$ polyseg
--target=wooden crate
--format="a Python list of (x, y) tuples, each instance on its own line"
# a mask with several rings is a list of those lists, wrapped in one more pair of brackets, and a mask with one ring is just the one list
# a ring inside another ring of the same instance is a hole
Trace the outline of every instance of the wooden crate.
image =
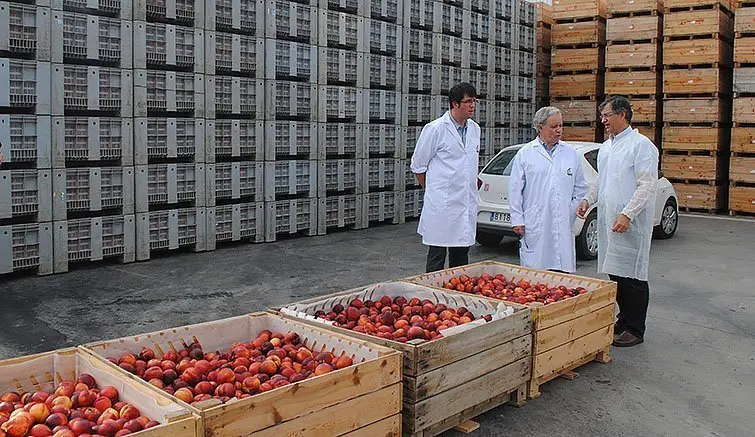
[(730, 94), (732, 87), (732, 82), (731, 71), (718, 68), (696, 68), (692, 69), (687, 68), (683, 69), (664, 69), (663, 74), (663, 88), (664, 94), (709, 94), (726, 95)]
[(608, 16), (619, 14), (625, 14), (648, 11), (660, 11), (664, 9), (663, 0), (607, 0), (606, 7)]
[(551, 69), (553, 73), (583, 71), (595, 71), (603, 69), (605, 65), (605, 50), (601, 47), (589, 48), (552, 48)]
[(656, 39), (660, 36), (660, 32), (662, 28), (662, 16), (656, 15), (650, 15), (646, 16), (639, 16), (612, 18), (607, 20), (606, 31), (606, 39), (608, 42), (619, 41), (635, 41), (652, 39)]
[(605, 91), (607, 95), (617, 94), (630, 96), (633, 95), (657, 95), (660, 91), (660, 73), (652, 71), (610, 71), (606, 72), (605, 85)]
[(680, 208), (691, 210), (706, 210), (710, 212), (717, 211), (724, 208), (726, 200), (726, 187), (722, 185), (712, 185), (705, 183), (692, 183), (672, 182), (676, 192)]
[(567, 100), (563, 101), (555, 101), (552, 106), (558, 107), (561, 111), (563, 118), (565, 124), (576, 123), (584, 123), (588, 122), (595, 123), (597, 122), (597, 102), (589, 100)]
[(755, 183), (755, 157), (751, 156), (733, 156), (730, 158), (729, 173), (729, 180), (736, 182)]
[(685, 155), (668, 154), (664, 153), (662, 160), (662, 168), (665, 176), (672, 179), (685, 180), (690, 180), (717, 181), (725, 178), (725, 159), (719, 156)]
[(550, 89), (551, 97), (592, 97), (600, 95), (603, 93), (604, 74), (573, 74), (571, 75), (552, 76), (550, 84)]
[(613, 69), (619, 68), (623, 69), (630, 68), (655, 68), (661, 64), (661, 59), (659, 52), (661, 44), (656, 42), (650, 43), (612, 44), (606, 47), (606, 68)]
[(677, 126), (666, 126), (663, 130), (663, 151), (679, 150), (692, 151), (716, 151), (723, 150), (725, 143), (726, 129), (722, 128)]
[[(490, 399), (500, 397), (501, 401), (490, 409), (505, 402), (512, 396), (512, 401), (521, 405), (524, 401), (524, 393), (531, 369), (532, 325), (531, 312), (525, 306), (511, 305), (516, 309), (512, 315), (486, 323), (470, 325), (466, 331), (431, 341), (415, 340), (405, 343), (380, 338), (319, 322), (312, 318), (302, 319), (342, 334), (367, 341), (372, 341), (403, 353), (403, 379), (404, 389), (403, 418), (405, 435), (434, 436), (482, 412), (475, 409)], [(289, 317), (301, 317), (306, 314), (311, 316), (318, 310), (331, 308), (339, 303), (345, 306), (355, 298), (377, 300), (382, 296), (426, 299), (455, 308), (463, 306), (478, 316), (495, 312), (497, 302), (476, 296), (461, 296), (403, 282), (389, 282), (319, 297), (284, 306), (279, 311)], [(467, 410), (476, 412), (472, 416), (460, 414)]]
[[(267, 313), (257, 313), (113, 340), (91, 343), (84, 347), (102, 359), (127, 353), (138, 353), (142, 347), (150, 347), (157, 353), (174, 349), (174, 345), (190, 344), (194, 339), (198, 340), (205, 351), (226, 350), (235, 342), (252, 340), (264, 329), (281, 332), (296, 331), (311, 349), (332, 351), (336, 354), (343, 352), (353, 357), (354, 365), (240, 400), (223, 404), (213, 399), (199, 405), (187, 405), (173, 396), (169, 397), (200, 415), (202, 435), (207, 437), (289, 435), (315, 430), (321, 435), (343, 435), (347, 433), (365, 433), (369, 426), (384, 427), (378, 422), (394, 423), (401, 406), (401, 355), (390, 349), (371, 343), (340, 335), (331, 331)], [(138, 377), (121, 370), (110, 362), (104, 362), (148, 388), (152, 386)], [(392, 428), (393, 435), (400, 435), (400, 428)]]
[(552, 44), (552, 30), (550, 27), (542, 26), (536, 26), (536, 43), (538, 48), (550, 49)]
[(552, 0), (553, 19), (557, 21), (593, 17), (606, 17), (606, 0)]
[(526, 280), (538, 283), (543, 282), (553, 285), (564, 285), (568, 287), (585, 287), (588, 293), (547, 305), (536, 303), (531, 304), (533, 325), (533, 351), (532, 374), (528, 390), (529, 397), (536, 397), (540, 395), (539, 386), (563, 373), (594, 360), (610, 362), (610, 345), (613, 339), (613, 331), (615, 319), (614, 309), (616, 298), (616, 283), (592, 278), (550, 272), (491, 261), (485, 261), (469, 265), (421, 275), (405, 279), (408, 281), (441, 289), (444, 283), (452, 277), (464, 274), (472, 277), (487, 273), (494, 276), (500, 273), (510, 280)]
[(665, 122), (690, 123), (721, 123), (726, 121), (729, 113), (724, 100), (717, 98), (675, 98), (664, 100), (663, 109), (663, 118)]
[(733, 86), (733, 91), (737, 97), (743, 94), (755, 94), (755, 67), (740, 67), (734, 69)]
[(720, 66), (726, 67), (732, 65), (732, 54), (733, 50), (731, 44), (720, 39), (709, 38), (705, 39), (677, 40), (664, 41), (663, 46), (663, 64), (668, 66), (681, 65), (717, 64)]
[(548, 71), (550, 74), (551, 66), (551, 49), (536, 48), (536, 69), (539, 71)]
[(551, 39), (551, 45), (556, 46), (562, 45), (565, 46), (590, 44), (605, 45), (606, 41), (606, 23), (601, 20), (588, 21), (571, 23), (557, 23), (552, 26)]
[(745, 8), (737, 9), (734, 20), (734, 28), (735, 36), (739, 37), (739, 34), (750, 34), (755, 33), (755, 8), (749, 7)]
[(563, 126), (563, 137), (565, 141), (586, 141), (590, 142), (597, 141), (601, 141), (598, 137), (598, 129), (602, 131), (603, 127), (587, 126)]
[(539, 1), (535, 3), (536, 9), (536, 22), (543, 23), (551, 25), (554, 23), (553, 16), (553, 9), (551, 5), (547, 3)]
[(755, 187), (751, 186), (733, 186), (729, 188), (729, 208), (732, 213), (746, 213), (750, 214), (755, 213)]
[(699, 9), (695, 10), (672, 12), (667, 12), (664, 17), (664, 38), (682, 36), (717, 35), (726, 38), (731, 39), (733, 35), (733, 20), (731, 15), (726, 11), (719, 9)]
[(741, 67), (742, 64), (750, 64), (755, 63), (755, 36), (744, 37), (735, 39), (733, 52), (734, 52), (733, 58), (736, 67)]
[(744, 124), (755, 123), (755, 97), (739, 97), (734, 99), (733, 100), (733, 114), (732, 118), (734, 123), (742, 123)]
[(657, 122), (658, 114), (657, 108), (662, 101), (654, 98), (644, 99), (646, 98), (630, 98), (633, 112), (632, 123), (653, 123)]
[(658, 127), (654, 125), (633, 124), (632, 127), (636, 128), (639, 132), (647, 137), (654, 144), (658, 145)]
[(44, 391), (52, 394), (60, 382), (66, 380), (75, 381), (80, 374), (85, 373), (93, 376), (99, 388), (106, 386), (114, 386), (118, 391), (120, 399), (133, 405), (145, 416), (160, 422), (159, 426), (132, 434), (139, 437), (150, 437), (197, 436), (198, 417), (187, 408), (171, 401), (169, 397), (123, 376), (122, 372), (114, 370), (111, 366), (92, 356), (80, 348), (69, 348), (60, 350), (4, 360), (0, 361), (0, 394), (7, 391), (24, 392)]
[(732, 10), (732, 3), (728, 0), (664, 0), (664, 6), (667, 10), (670, 9), (682, 8), (699, 7), (707, 7), (715, 5), (719, 5), (729, 10)]
[(755, 127), (735, 127), (732, 129), (731, 140), (731, 152), (751, 153), (755, 154)]

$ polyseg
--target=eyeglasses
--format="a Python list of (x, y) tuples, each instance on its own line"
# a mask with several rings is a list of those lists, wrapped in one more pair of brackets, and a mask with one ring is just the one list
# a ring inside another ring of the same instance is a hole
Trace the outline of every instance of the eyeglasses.
[(465, 99), (461, 100), (462, 105), (463, 104), (467, 104), (476, 103), (476, 98), (468, 98), (470, 99)]
[(612, 113), (600, 114), (600, 118), (601, 120), (605, 120), (609, 117), (618, 113), (615, 112), (610, 112)]

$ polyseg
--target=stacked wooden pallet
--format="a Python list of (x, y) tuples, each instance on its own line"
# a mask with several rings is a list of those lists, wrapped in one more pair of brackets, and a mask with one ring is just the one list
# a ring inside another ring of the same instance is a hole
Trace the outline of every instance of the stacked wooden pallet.
[(732, 74), (733, 17), (727, 0), (665, 0), (663, 59), (664, 123), (662, 167), (665, 175), (674, 183), (682, 210), (714, 213), (725, 208), (727, 200), (727, 173), (730, 133)]
[(603, 141), (603, 128), (598, 124), (597, 109), (598, 102), (603, 99), (605, 78), (606, 8), (605, 0), (553, 0), (553, 13), (551, 69), (552, 73), (550, 87), (551, 104), (561, 109), (564, 117), (564, 139), (574, 141)]
[(663, 0), (607, 0), (607, 34), (605, 91), (607, 95), (623, 95), (631, 100), (633, 108), (632, 125), (660, 146), (662, 111), (662, 24)]
[(729, 210), (732, 215), (742, 215), (755, 214), (755, 2), (740, 2), (735, 17), (733, 105), (733, 120), (734, 124), (731, 135), (731, 154), (729, 172), (730, 185), (729, 192)]
[(536, 5), (536, 92), (536, 103), (538, 107), (548, 106), (550, 99), (549, 84), (551, 72), (551, 58), (552, 28), (553, 22), (551, 5), (540, 0)]

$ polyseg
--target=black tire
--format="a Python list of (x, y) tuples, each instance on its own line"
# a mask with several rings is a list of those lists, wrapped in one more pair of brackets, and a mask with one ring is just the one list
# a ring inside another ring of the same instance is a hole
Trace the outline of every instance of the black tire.
[(673, 197), (670, 197), (664, 205), (661, 217), (661, 223), (657, 226), (654, 227), (654, 238), (661, 239), (667, 239), (672, 237), (676, 232), (678, 225), (678, 219), (679, 219), (676, 202)]
[(476, 237), (476, 241), (483, 246), (488, 247), (498, 247), (504, 236), (495, 234), (484, 232), (477, 231)]
[(576, 250), (578, 258), (582, 260), (593, 260), (597, 258), (597, 210), (593, 210), (586, 218), (581, 233), (575, 238)]

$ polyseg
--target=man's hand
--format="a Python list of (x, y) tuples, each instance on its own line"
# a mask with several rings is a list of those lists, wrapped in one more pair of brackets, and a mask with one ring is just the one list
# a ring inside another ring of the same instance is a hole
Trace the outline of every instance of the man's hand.
[(579, 204), (577, 208), (576, 213), (579, 218), (584, 219), (586, 214), (589, 207), (589, 205), (587, 201), (586, 200), (582, 200)]
[(514, 233), (520, 236), (523, 236), (525, 232), (525, 226), (514, 226), (513, 229)]
[(612, 231), (619, 233), (625, 233), (628, 229), (630, 223), (630, 219), (625, 215), (621, 213), (615, 220), (612, 226)]

